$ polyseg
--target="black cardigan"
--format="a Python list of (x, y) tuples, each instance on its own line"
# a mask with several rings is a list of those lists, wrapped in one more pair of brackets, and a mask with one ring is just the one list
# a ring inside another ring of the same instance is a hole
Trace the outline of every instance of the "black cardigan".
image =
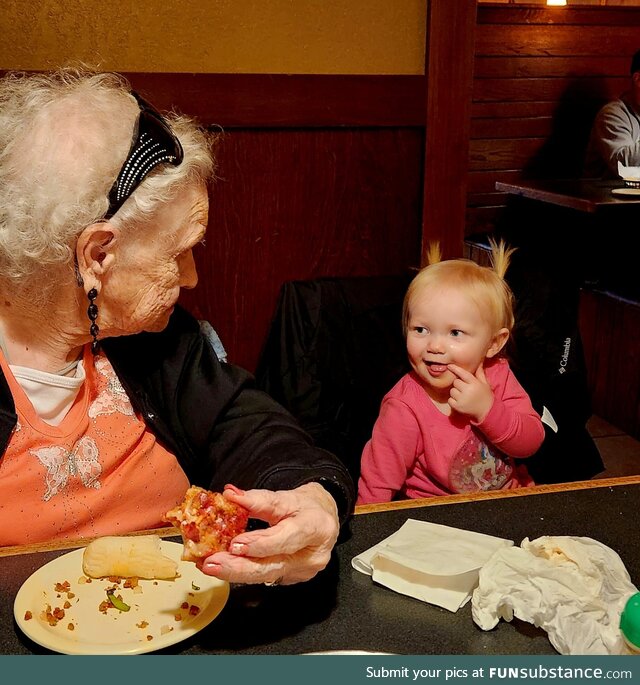
[[(197, 320), (177, 306), (167, 327), (162, 333), (147, 333), (103, 340), (102, 346), (133, 406), (153, 433), (177, 459), (191, 483), (220, 492), (228, 482), (243, 488), (292, 489), (308, 482), (320, 482), (336, 498), (343, 523), (354, 508), (355, 488), (347, 470), (334, 455), (313, 445), (311, 439), (291, 415), (265, 393), (256, 389), (251, 375), (240, 368), (219, 362), (208, 340), (202, 335)], [(17, 420), (15, 405), (5, 378), (0, 369), (0, 455), (4, 453)]]

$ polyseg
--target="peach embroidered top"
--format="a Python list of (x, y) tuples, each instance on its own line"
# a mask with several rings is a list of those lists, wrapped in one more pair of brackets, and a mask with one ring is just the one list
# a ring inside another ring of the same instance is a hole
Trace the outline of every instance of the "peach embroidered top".
[(181, 501), (190, 483), (174, 456), (163, 447), (135, 413), (109, 361), (101, 353), (94, 358), (86, 345), (84, 356), (86, 379), (67, 414), (57, 426), (44, 422), (38, 415), (1, 354), (0, 362), (15, 402), (18, 421), (0, 465), (0, 546), (32, 543), (54, 539), (74, 539), (111, 534), (123, 534), (164, 525), (162, 515)]

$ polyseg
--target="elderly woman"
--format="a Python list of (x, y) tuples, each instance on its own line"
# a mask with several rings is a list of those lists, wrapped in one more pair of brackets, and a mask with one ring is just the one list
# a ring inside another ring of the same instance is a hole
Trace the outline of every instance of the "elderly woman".
[(350, 514), (354, 500), (353, 483), (336, 457), (315, 447), (293, 419), (267, 396), (254, 389), (248, 373), (219, 361), (196, 321), (176, 304), (181, 288), (192, 288), (198, 283), (192, 250), (204, 239), (208, 218), (207, 184), (214, 170), (209, 137), (185, 116), (159, 114), (118, 76), (63, 70), (50, 74), (5, 76), (0, 84), (0, 545), (26, 544), (57, 539), (78, 539), (163, 526), (163, 514), (181, 501), (190, 483), (221, 491), (269, 526), (237, 535), (228, 552), (214, 553), (202, 564), (203, 572), (233, 582), (293, 583), (309, 579), (327, 564), (342, 521)]

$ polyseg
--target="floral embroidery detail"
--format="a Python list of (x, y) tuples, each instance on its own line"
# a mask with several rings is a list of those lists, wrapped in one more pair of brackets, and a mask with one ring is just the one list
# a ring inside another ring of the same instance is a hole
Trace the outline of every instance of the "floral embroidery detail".
[(79, 477), (85, 487), (98, 489), (102, 486), (98, 480), (102, 472), (102, 465), (100, 464), (98, 447), (92, 438), (83, 435), (70, 452), (61, 446), (51, 446), (29, 451), (48, 469), (45, 479), (47, 490), (42, 500), (47, 501), (65, 488), (71, 476)]
[(494, 447), (488, 445), (473, 432), (470, 437), (462, 443), (454, 455), (450, 471), (450, 481), (453, 492), (470, 492), (500, 489), (512, 478), (514, 469), (510, 458), (500, 452)]
[(105, 358), (99, 357), (95, 361), (95, 368), (106, 380), (105, 387), (91, 404), (88, 410), (89, 417), (93, 419), (101, 415), (109, 415), (118, 412), (127, 416), (131, 416), (135, 413), (124, 389), (108, 361)]

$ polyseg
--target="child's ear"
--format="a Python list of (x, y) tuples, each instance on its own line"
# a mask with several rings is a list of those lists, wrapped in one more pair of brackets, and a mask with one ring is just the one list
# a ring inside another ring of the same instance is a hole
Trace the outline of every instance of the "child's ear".
[(486, 358), (492, 358), (498, 354), (502, 349), (506, 343), (509, 337), (509, 332), (507, 328), (502, 328), (495, 334), (489, 347), (486, 354)]

